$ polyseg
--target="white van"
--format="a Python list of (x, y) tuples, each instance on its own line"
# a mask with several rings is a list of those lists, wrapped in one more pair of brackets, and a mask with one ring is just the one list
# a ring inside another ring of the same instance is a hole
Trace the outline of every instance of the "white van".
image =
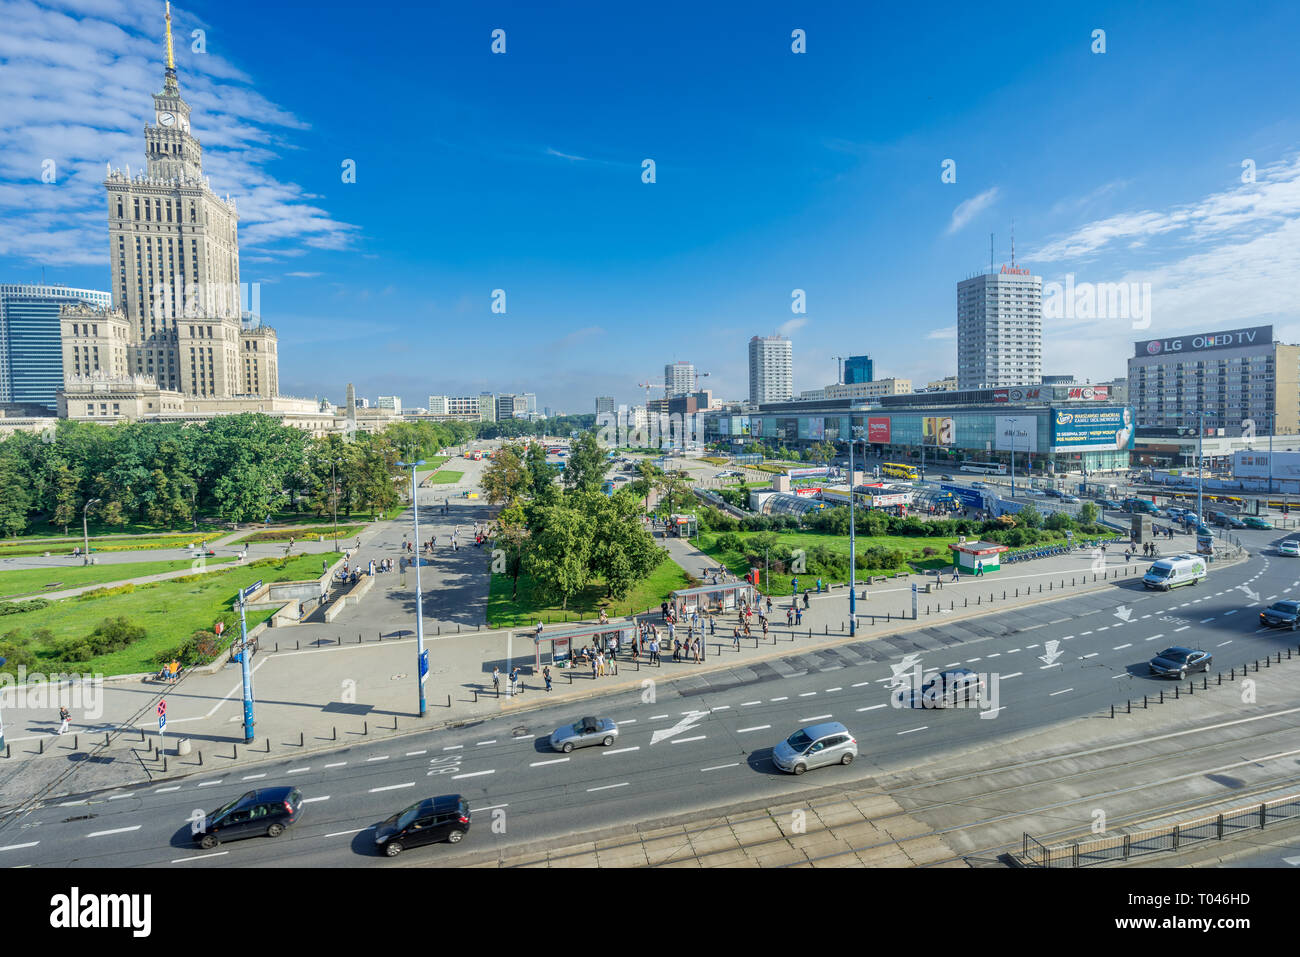
[(1155, 561), (1144, 576), (1143, 581), (1145, 587), (1163, 590), (1168, 590), (1179, 585), (1188, 584), (1196, 584), (1206, 576), (1207, 567), (1204, 558), (1186, 554)]

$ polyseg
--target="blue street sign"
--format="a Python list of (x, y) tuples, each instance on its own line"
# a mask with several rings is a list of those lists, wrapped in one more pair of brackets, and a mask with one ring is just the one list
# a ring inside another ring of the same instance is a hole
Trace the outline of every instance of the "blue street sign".
[(240, 592), (240, 602), (244, 601), (263, 585), (263, 580), (259, 580)]
[(419, 672), (421, 684), (427, 680), (429, 663), (428, 656), (428, 650), (426, 649), (420, 653), (419, 664)]
[(159, 715), (158, 723), (160, 732), (165, 728), (166, 722), (166, 717), (165, 713)]

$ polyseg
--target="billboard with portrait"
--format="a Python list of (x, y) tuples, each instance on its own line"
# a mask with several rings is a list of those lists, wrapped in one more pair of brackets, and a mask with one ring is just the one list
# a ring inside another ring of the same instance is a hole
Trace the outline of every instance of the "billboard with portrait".
[(1132, 407), (1108, 407), (1095, 409), (1061, 408), (1053, 409), (1052, 420), (1051, 447), (1053, 452), (1114, 451), (1132, 450), (1134, 446), (1134, 413)]

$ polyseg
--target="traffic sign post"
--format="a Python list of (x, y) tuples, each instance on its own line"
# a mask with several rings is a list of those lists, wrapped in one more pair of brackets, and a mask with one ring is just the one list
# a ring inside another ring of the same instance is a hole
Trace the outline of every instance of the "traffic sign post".
[[(0, 712), (0, 750), (2, 750), (5, 746), (4, 730), (2, 712)], [(3, 667), (7, 660), (5, 657), (0, 657), (0, 667)]]
[(911, 586), (912, 612), (912, 616), (915, 621), (918, 617), (918, 586), (914, 582)]
[(165, 733), (166, 719), (166, 702), (164, 698), (159, 703), (157, 707), (159, 734), (159, 746), (162, 747), (162, 740)]
[(254, 713), (252, 679), (250, 663), (251, 658), (247, 634), (245, 607), (247, 598), (263, 585), (260, 580), (239, 593), (240, 628), (241, 638), (241, 669), (243, 688), (243, 703), (245, 743), (250, 745), (254, 740)]

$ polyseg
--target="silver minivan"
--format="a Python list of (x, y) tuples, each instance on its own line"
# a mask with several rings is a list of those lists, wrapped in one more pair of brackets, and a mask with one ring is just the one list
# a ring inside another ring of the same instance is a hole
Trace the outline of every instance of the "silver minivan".
[(858, 755), (857, 742), (845, 726), (837, 722), (828, 722), (800, 729), (773, 749), (772, 758), (776, 767), (785, 772), (801, 775), (807, 770), (833, 764), (850, 764)]

